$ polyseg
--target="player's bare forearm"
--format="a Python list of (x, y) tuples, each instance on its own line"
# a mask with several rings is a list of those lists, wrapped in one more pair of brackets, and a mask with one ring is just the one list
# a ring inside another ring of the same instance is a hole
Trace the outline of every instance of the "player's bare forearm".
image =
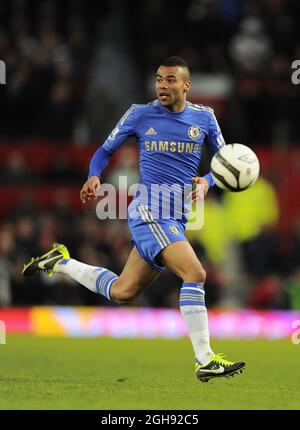
[(100, 178), (97, 176), (91, 176), (85, 183), (82, 188), (80, 192), (80, 197), (83, 204), (85, 204), (86, 200), (97, 199), (97, 191), (99, 190), (100, 186)]

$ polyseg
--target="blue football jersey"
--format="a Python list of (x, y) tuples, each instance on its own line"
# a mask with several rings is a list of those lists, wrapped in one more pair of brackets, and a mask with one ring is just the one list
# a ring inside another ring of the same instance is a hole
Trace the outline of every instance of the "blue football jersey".
[[(139, 149), (140, 173), (140, 182), (148, 189), (150, 197), (153, 184), (175, 186), (180, 192), (185, 184), (191, 186), (193, 177), (197, 176), (201, 155), (202, 148), (205, 142), (213, 154), (226, 144), (212, 108), (187, 102), (184, 111), (173, 113), (163, 106), (156, 100), (148, 104), (133, 104), (121, 119), (102, 146), (109, 156), (115, 151), (130, 137), (136, 137)], [(211, 174), (205, 176), (213, 186)], [(135, 196), (135, 201), (140, 200), (138, 191)]]

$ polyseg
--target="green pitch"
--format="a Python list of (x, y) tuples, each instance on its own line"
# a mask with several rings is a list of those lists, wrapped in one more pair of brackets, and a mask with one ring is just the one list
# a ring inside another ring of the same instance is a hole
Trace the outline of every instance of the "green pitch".
[(198, 382), (195, 377), (192, 349), (188, 339), (178, 340), (123, 340), (102, 338), (90, 339), (43, 338), (28, 336), (17, 336), (7, 335), (7, 345), (0, 345), (0, 409), (169, 409), (300, 409), (300, 345), (293, 345), (291, 341), (212, 341), (215, 352), (223, 352), (231, 360), (244, 360), (249, 364), (245, 372), (229, 379), (213, 380), (206, 384)]

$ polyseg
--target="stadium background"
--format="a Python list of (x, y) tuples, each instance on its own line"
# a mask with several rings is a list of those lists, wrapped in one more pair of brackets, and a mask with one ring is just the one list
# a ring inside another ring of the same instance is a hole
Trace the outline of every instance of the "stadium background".
[[(26, 279), (21, 276), (22, 265), (32, 256), (45, 252), (56, 241), (66, 243), (73, 257), (92, 265), (104, 266), (120, 274), (131, 248), (126, 220), (101, 221), (96, 218), (95, 202), (82, 207), (78, 193), (86, 177), (90, 158), (131, 103), (144, 103), (155, 98), (153, 87), (156, 68), (169, 55), (181, 55), (191, 65), (193, 85), (190, 100), (208, 105), (214, 108), (227, 143), (238, 142), (248, 145), (257, 153), (261, 164), (261, 176), (254, 188), (238, 195), (211, 190), (205, 203), (205, 223), (203, 231), (187, 233), (207, 271), (206, 291), (213, 337), (288, 337), (292, 335), (292, 321), (300, 319), (300, 125), (298, 116), (300, 105), (300, 86), (292, 83), (292, 62), (300, 57), (299, 25), (300, 5), (297, 0), (189, 0), (180, 2), (164, 1), (57, 1), (11, 0), (0, 3), (0, 59), (6, 62), (6, 84), (0, 86), (1, 103), (0, 130), (0, 319), (4, 321), (8, 331), (77, 336), (179, 337), (187, 334), (179, 321), (178, 304), (180, 281), (168, 271), (134, 303), (122, 308), (60, 276), (48, 277), (44, 274)], [(104, 180), (118, 186), (118, 175), (127, 175), (129, 185), (138, 181), (138, 155), (134, 140), (130, 141), (117, 152), (105, 172)], [(209, 169), (209, 155), (205, 154), (200, 173)], [(108, 315), (111, 326), (102, 330)], [(141, 321), (146, 328), (140, 333)]]
[[(161, 60), (174, 52), (187, 59), (192, 67), (194, 87), (190, 99), (212, 106), (215, 110), (227, 142), (239, 142), (249, 145), (258, 153), (261, 164), (261, 180), (252, 190), (239, 195), (224, 194), (214, 190), (210, 192), (206, 204), (205, 226), (203, 232), (193, 233), (192, 240), (208, 271), (206, 291), (209, 306), (228, 304), (266, 309), (300, 309), (299, 271), (300, 267), (300, 205), (298, 194), (300, 179), (300, 126), (296, 116), (299, 111), (299, 87), (291, 83), (291, 62), (300, 56), (299, 30), (296, 24), (299, 8), (297, 1), (188, 1), (176, 6), (168, 2), (132, 2), (129, 9), (121, 2), (102, 2), (14, 1), (1, 3), (1, 23), (0, 56), (6, 63), (7, 84), (1, 85), (0, 152), (1, 175), (0, 276), (0, 302), (2, 306), (17, 305), (107, 305), (107, 301), (62, 278), (48, 280), (44, 275), (24, 280), (19, 270), (29, 257), (42, 253), (58, 240), (69, 245), (73, 257), (91, 264), (102, 265), (119, 273), (131, 248), (126, 221), (99, 222), (95, 215), (95, 206), (81, 207), (78, 193), (87, 175), (89, 161), (95, 148), (100, 146), (128, 105), (154, 99), (153, 76)], [(118, 175), (128, 175), (129, 185), (138, 181), (138, 159), (134, 142), (121, 148), (106, 171), (104, 181), (118, 185)], [(177, 307), (179, 281), (167, 273), (134, 304), (141, 305)]]

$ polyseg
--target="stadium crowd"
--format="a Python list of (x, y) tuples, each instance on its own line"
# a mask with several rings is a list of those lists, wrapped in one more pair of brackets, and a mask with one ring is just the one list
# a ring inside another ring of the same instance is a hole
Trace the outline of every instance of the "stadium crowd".
[[(132, 1), (132, 8), (126, 8), (123, 1), (44, 1), (15, 0), (0, 3), (0, 58), (6, 62), (7, 84), (0, 86), (1, 103), (4, 107), (0, 119), (0, 145), (9, 145), (12, 140), (23, 145), (38, 141), (39, 146), (51, 142), (72, 145), (95, 143), (94, 136), (99, 134), (99, 141), (110, 132), (105, 115), (109, 115), (112, 124), (118, 120), (118, 91), (111, 95), (112, 85), (101, 88), (99, 100), (89, 98), (93, 90), (92, 75), (95, 70), (97, 53), (102, 43), (101, 32), (116, 16), (128, 23), (126, 29), (130, 47), (123, 54), (130, 58), (139, 78), (139, 98), (132, 101), (143, 103), (152, 98), (147, 88), (149, 76), (164, 57), (175, 53), (187, 59), (193, 71), (211, 75), (230, 75), (234, 84), (228, 99), (228, 108), (218, 118), (225, 137), (246, 143), (254, 149), (258, 145), (282, 147), (300, 142), (300, 126), (296, 116), (300, 106), (299, 88), (291, 83), (291, 62), (300, 56), (299, 27), (297, 22), (300, 6), (298, 0), (191, 0), (184, 2)], [(26, 199), (26, 191), (35, 185), (68, 186), (72, 184), (80, 188), (87, 172), (73, 165), (67, 155), (52, 159), (46, 169), (34, 171), (20, 152), (12, 151), (5, 161), (1, 160), (0, 189), (13, 185), (20, 187), (24, 197), (13, 208), (0, 215), (0, 306), (46, 304), (111, 305), (102, 297), (91, 293), (63, 276), (48, 277), (44, 274), (24, 280), (21, 274), (22, 264), (32, 256), (45, 252), (55, 241), (67, 244), (73, 257), (92, 265), (104, 266), (120, 274), (132, 246), (126, 220), (98, 221), (94, 206), (75, 210), (68, 201), (60, 198), (42, 208), (37, 201)], [(276, 178), (261, 178), (255, 188), (257, 197), (243, 199), (242, 193), (238, 197), (212, 190), (207, 198), (205, 227), (201, 232), (187, 232), (207, 272), (206, 292), (208, 306), (240, 306), (258, 308), (285, 308), (300, 309), (300, 217), (290, 231), (289, 240), (283, 239), (277, 228), (281, 206), (276, 190)], [(167, 271), (133, 305), (178, 307), (179, 280)], [(136, 152), (129, 149), (107, 172), (104, 181), (117, 185), (119, 175), (127, 175), (129, 185), (139, 180)], [(113, 82), (118, 87), (122, 92), (122, 82)]]
[(5, 108), (2, 113), (0, 123), (0, 136), (14, 138), (31, 139), (35, 137), (64, 140), (72, 138), (74, 129), (84, 105), (84, 96), (88, 82), (88, 76), (93, 56), (93, 42), (96, 31), (96, 25), (100, 24), (106, 13), (106, 1), (101, 2), (93, 1), (85, 2), (81, 0), (73, 1), (41, 1), (14, 0), (10, 2), (1, 2), (0, 9), (0, 58), (5, 61), (6, 66), (7, 84), (1, 86), (1, 103)]
[[(8, 79), (7, 84), (1, 86), (1, 101), (5, 108), (0, 120), (0, 136), (24, 138), (43, 137), (60, 140), (87, 137), (96, 136), (92, 128), (96, 127), (101, 137), (108, 133), (106, 121), (96, 115), (99, 111), (104, 117), (103, 102), (108, 106), (112, 125), (119, 117), (118, 104), (122, 95), (122, 86), (119, 82), (101, 87), (99, 100), (90, 97), (90, 93), (97, 92), (91, 79), (95, 65), (93, 61), (101, 43), (107, 43), (107, 51), (113, 47), (103, 38), (103, 28), (113, 22), (114, 17), (127, 23), (124, 31), (129, 40), (129, 46), (123, 54), (134, 64), (135, 75), (126, 79), (139, 77), (139, 97), (128, 98), (128, 105), (132, 102), (144, 102), (154, 97), (146, 90), (150, 72), (152, 80), (155, 68), (164, 58), (175, 52), (187, 60), (195, 73), (232, 76), (234, 86), (228, 96), (230, 107), (219, 119), (226, 136), (233, 136), (238, 141), (269, 144), (278, 139), (284, 139), (292, 142), (300, 138), (300, 129), (296, 114), (299, 110), (299, 89), (291, 83), (292, 61), (300, 57), (300, 43), (298, 20), (300, 6), (298, 0), (192, 0), (176, 3), (166, 0), (162, 2), (148, 0), (141, 2), (132, 0), (130, 9), (121, 1), (70, 1), (46, 0), (41, 2), (32, 0), (14, 0), (10, 2), (0, 2), (0, 58), (6, 61)], [(112, 62), (117, 61), (117, 53), (110, 56)], [(81, 130), (86, 123), (87, 132)]]

